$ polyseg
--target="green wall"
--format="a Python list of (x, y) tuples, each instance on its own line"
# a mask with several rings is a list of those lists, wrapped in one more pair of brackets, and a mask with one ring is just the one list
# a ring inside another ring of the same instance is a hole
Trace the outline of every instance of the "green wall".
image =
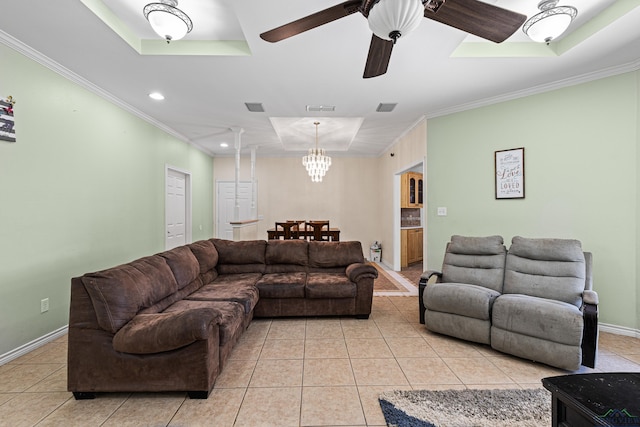
[[(633, 329), (640, 328), (638, 265), (638, 208), (639, 122), (638, 101), (640, 97), (638, 71), (428, 120), (427, 131), (427, 224), (428, 268), (440, 269), (446, 243), (452, 234), (473, 235), (502, 235), (508, 248), (513, 236), (575, 238), (581, 240), (584, 250), (594, 253), (594, 287), (600, 295), (600, 318), (602, 322)], [(525, 199), (494, 200), (494, 150), (525, 147)], [(448, 216), (436, 216), (438, 206), (448, 207)]]
[[(68, 324), (70, 277), (115, 265), (164, 250), (164, 209), (165, 164), (192, 173), (193, 240), (211, 237), (213, 232), (213, 163), (210, 157), (4, 45), (0, 45), (0, 62), (2, 66), (0, 97), (14, 96), (17, 143), (0, 142), (0, 355)], [(50, 311), (40, 314), (40, 301), (49, 297)]]

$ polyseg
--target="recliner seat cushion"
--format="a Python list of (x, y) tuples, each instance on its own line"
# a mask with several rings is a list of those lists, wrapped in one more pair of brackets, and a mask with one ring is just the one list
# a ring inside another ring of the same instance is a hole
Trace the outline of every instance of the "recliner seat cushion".
[(460, 283), (436, 283), (426, 286), (423, 298), (426, 309), (434, 311), (455, 314), (488, 321), (491, 317), (491, 309), (494, 302), (500, 295), (500, 293), (491, 289), (480, 286)]
[(572, 304), (554, 300), (518, 294), (507, 294), (499, 297), (493, 304), (492, 325), (497, 328), (523, 335), (569, 345), (579, 346), (582, 340), (583, 326), (582, 312)]

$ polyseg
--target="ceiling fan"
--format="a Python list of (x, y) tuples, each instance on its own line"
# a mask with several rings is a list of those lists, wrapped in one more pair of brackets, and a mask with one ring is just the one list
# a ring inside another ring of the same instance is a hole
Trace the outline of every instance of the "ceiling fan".
[(476, 0), (348, 0), (344, 2), (260, 34), (261, 39), (270, 42), (277, 42), (352, 14), (359, 12), (368, 19), (369, 25), (373, 33), (363, 77), (369, 78), (386, 74), (393, 46), (400, 37), (418, 26), (423, 16), (499, 44), (510, 36), (526, 21), (526, 16), (521, 14)]

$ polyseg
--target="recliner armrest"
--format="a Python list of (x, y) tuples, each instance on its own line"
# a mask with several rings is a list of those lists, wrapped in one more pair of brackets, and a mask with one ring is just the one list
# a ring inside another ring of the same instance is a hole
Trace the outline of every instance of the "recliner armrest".
[(584, 290), (583, 293), (583, 302), (586, 304), (598, 305), (599, 304), (598, 293), (592, 290)]
[(419, 282), (422, 284), (433, 283), (440, 281), (442, 277), (442, 273), (438, 271), (434, 270), (427, 270), (425, 271), (424, 271), (420, 278)]

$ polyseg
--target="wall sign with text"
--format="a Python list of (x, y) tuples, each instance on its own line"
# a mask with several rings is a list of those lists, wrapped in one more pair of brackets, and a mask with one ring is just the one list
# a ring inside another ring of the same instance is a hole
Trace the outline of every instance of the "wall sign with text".
[(516, 148), (507, 150), (495, 151), (495, 199), (501, 199), (525, 198), (524, 167), (524, 148)]
[(14, 120), (13, 107), (15, 103), (11, 95), (7, 98), (0, 98), (0, 140), (11, 142), (15, 142), (16, 138), (14, 124)]

